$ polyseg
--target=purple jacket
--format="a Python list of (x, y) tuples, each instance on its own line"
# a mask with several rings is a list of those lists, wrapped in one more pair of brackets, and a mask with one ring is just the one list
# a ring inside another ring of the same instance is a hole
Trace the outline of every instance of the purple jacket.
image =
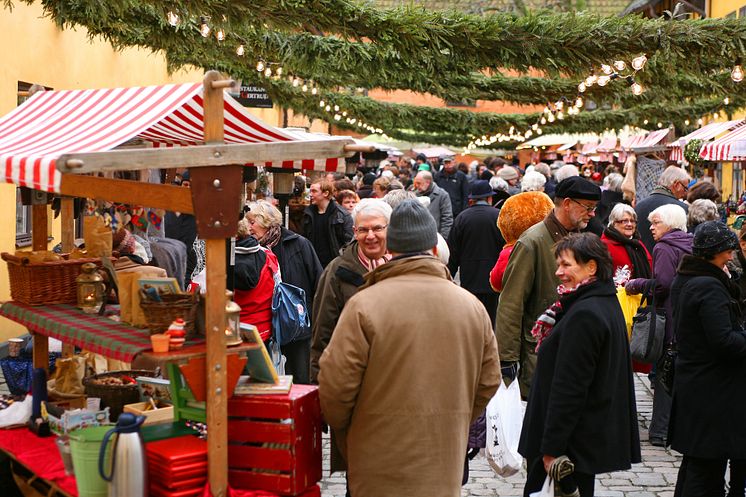
[[(653, 249), (653, 272), (656, 283), (656, 308), (664, 307), (666, 314), (666, 339), (669, 343), (673, 335), (672, 303), (669, 297), (669, 292), (679, 264), (684, 255), (692, 253), (693, 234), (678, 230), (674, 230), (665, 234), (655, 245)], [(625, 287), (628, 294), (637, 294), (642, 293), (645, 285), (648, 280), (643, 278), (637, 278), (629, 281)]]

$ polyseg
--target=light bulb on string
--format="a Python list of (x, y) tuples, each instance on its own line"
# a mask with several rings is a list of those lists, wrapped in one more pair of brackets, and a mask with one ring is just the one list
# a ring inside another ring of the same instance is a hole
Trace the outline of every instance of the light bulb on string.
[(276, 70), (276, 74), (278, 77), (282, 75), (283, 72), (283, 68), (282, 67), (278, 67)]
[(260, 60), (257, 62), (256, 69), (258, 72), (263, 72), (265, 68), (265, 65), (263, 61), (261, 60)]
[(560, 110), (557, 114), (557, 119), (562, 120), (563, 120), (565, 116), (563, 112), (561, 111)]
[(292, 81), (292, 86), (294, 87), (298, 87), (300, 85), (300, 81), (296, 76)]
[(347, 111), (343, 111), (342, 114), (343, 117), (347, 117), (348, 114)]
[(318, 89), (315, 87), (314, 86), (311, 90), (312, 95), (316, 95), (318, 93)]
[(541, 124), (543, 125), (547, 123), (547, 119), (544, 117), (542, 117), (540, 121)]
[(583, 97), (578, 96), (575, 102), (575, 106), (579, 108), (582, 107), (583, 107), (584, 102), (582, 98)]
[(175, 27), (179, 24), (180, 20), (179, 15), (171, 11), (170, 10), (167, 14), (167, 20), (169, 24), (173, 27)]
[(267, 77), (271, 77), (272, 73), (272, 69), (270, 67), (266, 67), (265, 71), (264, 72), (264, 76)]
[(540, 129), (536, 129), (538, 130), (536, 131), (538, 135), (541, 135), (543, 132), (541, 128), (538, 128)]
[(323, 108), (326, 105), (324, 100), (320, 100), (319, 105), (319, 106)]
[(613, 63), (614, 68), (615, 68), (619, 71), (624, 71), (626, 68), (626, 63), (622, 60), (618, 60)]
[(604, 74), (609, 75), (613, 72), (613, 68), (609, 65), (608, 64), (604, 64), (602, 65), (601, 66), (601, 70)]
[(744, 73), (743, 69), (741, 65), (737, 63), (733, 68), (731, 72), (731, 77), (734, 82), (741, 82), (744, 78)]
[(645, 65), (647, 61), (647, 58), (645, 54), (643, 54), (633, 59), (631, 63), (632, 67), (637, 71), (641, 70)]
[(243, 56), (245, 53), (245, 49), (244, 45), (240, 44), (236, 49), (236, 54), (239, 56)]
[(302, 92), (307, 92), (308, 90), (308, 85), (304, 83), (301, 88)]
[(538, 123), (537, 125), (536, 123), (532, 125), (532, 128), (535, 132), (538, 128)]
[(647, 125), (649, 123), (648, 119), (645, 119), (643, 122), (644, 125)]
[(200, 33), (204, 38), (208, 37), (211, 31), (211, 29), (207, 23), (203, 21), (200, 26)]
[(717, 119), (721, 116), (719, 116), (719, 112), (715, 112), (714, 114), (713, 112), (713, 119)]
[(551, 112), (551, 108), (550, 110), (549, 106), (545, 106), (544, 110), (542, 111), (546, 114), (552, 113)]
[(327, 104), (326, 106), (325, 104), (324, 110), (328, 112), (331, 111), (331, 106)]
[(663, 127), (663, 123), (662, 122), (658, 122), (657, 125), (658, 128), (662, 128)]
[(725, 97), (723, 100), (724, 105), (729, 105), (730, 101), (729, 97)]
[(703, 120), (704, 119), (700, 118), (697, 120), (697, 124), (701, 126), (703, 124)]
[(581, 93), (585, 92), (587, 88), (585, 83), (583, 82), (581, 82), (578, 86), (578, 91)]
[(555, 103), (555, 108), (558, 110), (562, 110), (564, 106), (564, 103), (560, 100)]
[(338, 120), (337, 121), (341, 119), (341, 116), (339, 114), (335, 114), (334, 116), (334, 120)]
[(602, 87), (606, 86), (609, 82), (610, 81), (610, 77), (605, 75), (604, 76), (600, 76), (597, 81), (598, 86)]
[(631, 89), (632, 93), (636, 96), (638, 96), (642, 94), (644, 90), (642, 86), (638, 83), (636, 82), (631, 85)]
[(686, 125), (684, 126), (688, 126), (690, 125), (690, 121), (689, 119), (685, 119), (684, 124)]
[(554, 114), (549, 114), (548, 119), (547, 119), (549, 123), (553, 123), (555, 121), (555, 117)]
[(338, 105), (334, 105), (334, 108), (335, 112), (338, 112), (340, 109)]
[(221, 29), (219, 29), (216, 33), (216, 39), (220, 42), (224, 41), (225, 37), (225, 34), (223, 30)]

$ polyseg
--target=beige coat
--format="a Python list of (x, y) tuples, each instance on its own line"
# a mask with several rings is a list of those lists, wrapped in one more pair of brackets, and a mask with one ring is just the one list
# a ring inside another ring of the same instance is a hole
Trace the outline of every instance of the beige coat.
[(470, 422), (480, 414), (500, 384), (500, 368), (496, 342), (488, 316), (482, 304), (472, 295), (452, 282), (447, 267), (431, 256), (415, 256), (392, 261), (368, 274), (366, 286), (348, 301), (320, 362), (319, 388), (324, 418), (339, 436), (338, 443), (348, 463), (349, 488), (354, 497), (455, 497), (459, 495)]

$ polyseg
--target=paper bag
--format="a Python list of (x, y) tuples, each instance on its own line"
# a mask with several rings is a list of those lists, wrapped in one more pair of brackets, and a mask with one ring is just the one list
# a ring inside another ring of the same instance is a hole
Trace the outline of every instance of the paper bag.
[(76, 355), (72, 357), (57, 359), (56, 363), (55, 380), (55, 390), (60, 393), (67, 394), (83, 394), (84, 392), (82, 381), (86, 374), (87, 367), (85, 357), (81, 355)]
[(112, 229), (105, 225), (103, 219), (97, 216), (84, 216), (84, 237), (86, 250), (89, 257), (110, 257), (112, 252)]
[(120, 311), (121, 321), (137, 327), (145, 327), (147, 323), (146, 317), (140, 306), (140, 300), (141, 300), (138, 281), (142, 275), (134, 273), (118, 272)]

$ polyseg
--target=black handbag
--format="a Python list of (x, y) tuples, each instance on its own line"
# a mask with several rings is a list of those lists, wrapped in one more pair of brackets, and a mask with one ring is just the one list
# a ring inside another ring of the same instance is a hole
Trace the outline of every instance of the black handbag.
[(638, 362), (655, 363), (662, 357), (665, 338), (665, 326), (666, 318), (664, 310), (655, 307), (655, 280), (649, 280), (645, 286), (640, 306), (633, 319), (632, 330), (630, 342), (630, 356)]
[(674, 342), (665, 349), (663, 356), (658, 366), (657, 373), (659, 376), (659, 383), (663, 389), (668, 395), (672, 395), (674, 382), (675, 368), (675, 364), (678, 351), (675, 340)]

